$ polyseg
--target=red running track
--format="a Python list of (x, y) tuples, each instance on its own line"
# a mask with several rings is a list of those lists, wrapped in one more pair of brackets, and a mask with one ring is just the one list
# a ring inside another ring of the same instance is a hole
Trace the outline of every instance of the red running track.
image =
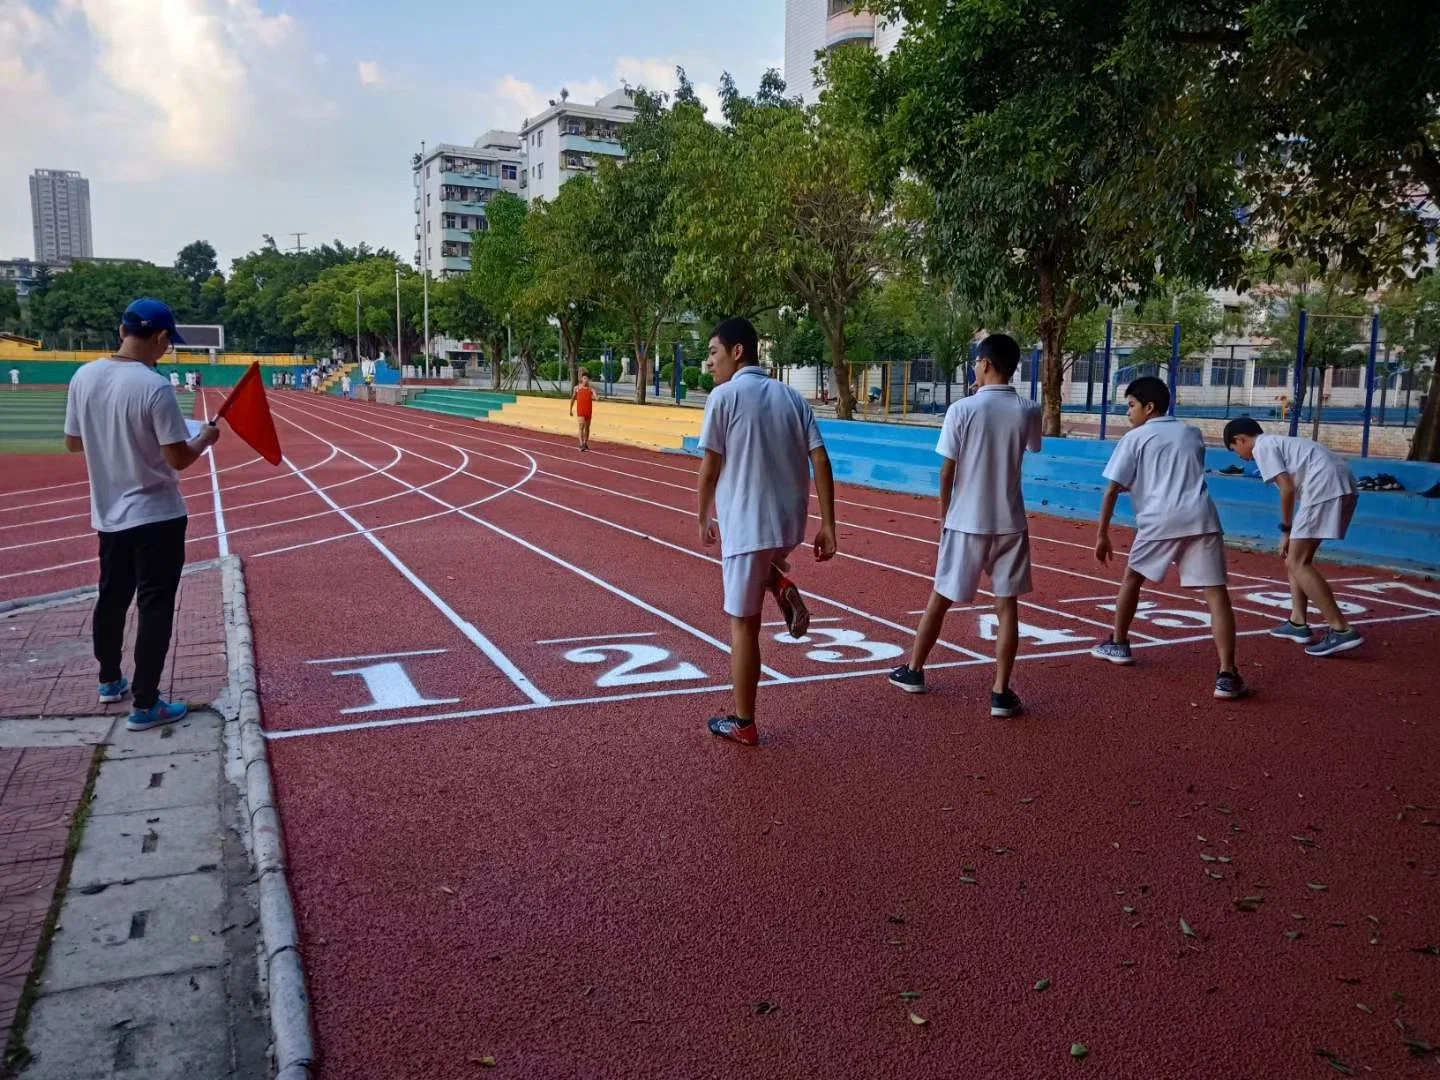
[[(1440, 587), (1338, 567), (1343, 600), (1371, 637), (1366, 649), (1323, 663), (1263, 634), (1287, 602), (1274, 557), (1232, 553), (1244, 670), (1258, 692), (1239, 704), (1209, 698), (1214, 662), (1203, 605), (1177, 588), (1146, 594), (1139, 667), (1119, 671), (1082, 655), (1105, 632), (1116, 573), (1093, 565), (1086, 525), (1033, 517), (1037, 571), (1016, 683), (1033, 713), (1019, 722), (988, 719), (985, 611), (952, 613), (930, 698), (907, 698), (884, 684), (927, 597), (936, 534), (931, 502), (843, 487), (840, 560), (798, 569), (817, 619), (809, 642), (767, 641), (759, 750), (715, 742), (701, 722), (726, 706), (727, 655), (717, 567), (692, 545), (693, 461), (614, 447), (580, 457), (566, 440), (404, 410), (292, 394), (272, 399), (292, 469), (272, 470), (227, 438), (215, 458), (227, 547), (245, 557), (265, 702), (326, 1078), (444, 1078), (473, 1075), (486, 1055), (508, 1074), (529, 1077), (1051, 1077), (1079, 1068), (1100, 1077), (1300, 1077), (1333, 1072), (1323, 1050), (1363, 1075), (1432, 1076), (1437, 1063), (1405, 1042), (1440, 1042), (1437, 770), (1435, 633)], [(56, 579), (85, 544), (62, 536), (27, 553), (28, 585)], [(189, 481), (197, 549), (217, 543), (214, 493)], [(44, 500), (0, 494), (0, 509)]]

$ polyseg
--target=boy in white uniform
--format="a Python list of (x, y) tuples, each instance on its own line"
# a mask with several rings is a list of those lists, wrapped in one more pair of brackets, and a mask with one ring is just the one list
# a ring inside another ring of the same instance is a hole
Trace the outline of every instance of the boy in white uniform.
[(969, 603), (977, 593), (982, 573), (990, 577), (998, 622), (996, 637), (996, 672), (990, 699), (992, 717), (1014, 717), (1025, 709), (1009, 684), (1018, 645), (1018, 597), (1031, 591), (1029, 536), (1020, 477), (1024, 451), (1038, 452), (1043, 444), (1040, 407), (1019, 397), (1010, 382), (1020, 361), (1019, 345), (1008, 335), (992, 334), (979, 343), (976, 365), (978, 392), (949, 406), (936, 451), (945, 459), (940, 475), (940, 508), (943, 528), (933, 593), (917, 631), (909, 663), (893, 670), (888, 681), (909, 693), (925, 693), (924, 664), (942, 630), (946, 613), (954, 602)]
[(1091, 655), (1121, 665), (1134, 664), (1128, 635), (1144, 582), (1163, 584), (1172, 564), (1178, 565), (1181, 587), (1204, 589), (1220, 664), (1213, 695), (1221, 700), (1239, 698), (1247, 691), (1235, 663), (1235, 619), (1229, 595), (1221, 524), (1205, 480), (1205, 446), (1201, 432), (1169, 415), (1170, 391), (1161, 379), (1146, 376), (1132, 382), (1125, 391), (1127, 414), (1133, 429), (1118, 442), (1102, 475), (1110, 482), (1102, 501), (1095, 552), (1099, 563), (1107, 564), (1114, 550), (1108, 532), (1119, 494), (1128, 490), (1136, 522), (1136, 533), (1115, 607), (1113, 638), (1093, 649)]
[(347, 374), (342, 376), (341, 383), (342, 396), (347, 400), (352, 398), (352, 382), (350, 376)]
[(699, 444), (704, 453), (698, 481), (698, 525), (701, 545), (714, 545), (718, 535), (712, 510), (717, 510), (723, 565), (724, 609), (731, 621), (731, 658), (736, 712), (707, 722), (711, 734), (751, 746), (756, 745), (755, 706), (761, 663), (759, 639), (765, 593), (775, 596), (793, 638), (804, 637), (810, 618), (797, 588), (787, 577), (789, 554), (805, 540), (812, 464), (822, 523), (812, 545), (816, 561), (832, 559), (836, 550), (833, 479), (829, 459), (811, 407), (795, 389), (768, 377), (758, 365), (758, 338), (751, 322), (733, 317), (716, 326), (709, 343), (709, 359), (717, 385), (707, 398)]
[[(1308, 655), (1326, 656), (1354, 649), (1363, 643), (1364, 637), (1345, 620), (1324, 577), (1312, 564), (1323, 540), (1344, 538), (1358, 502), (1356, 480), (1345, 462), (1327, 448), (1311, 440), (1295, 437), (1267, 435), (1255, 420), (1245, 416), (1228, 422), (1223, 435), (1226, 447), (1246, 461), (1255, 461), (1263, 481), (1276, 484), (1281, 493), (1280, 552), (1285, 559), (1292, 597), (1291, 619), (1270, 631), (1273, 636), (1305, 644)], [(1313, 632), (1307, 622), (1307, 600), (1318, 608), (1329, 627), (1326, 635), (1312, 644)]]

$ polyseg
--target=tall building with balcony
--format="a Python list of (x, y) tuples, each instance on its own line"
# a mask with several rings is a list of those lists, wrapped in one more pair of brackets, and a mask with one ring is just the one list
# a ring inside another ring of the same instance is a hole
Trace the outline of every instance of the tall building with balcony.
[(76, 170), (36, 169), (30, 178), (30, 189), (35, 260), (42, 263), (67, 264), (75, 258), (93, 256), (89, 182)]
[(903, 31), (903, 23), (886, 21), (868, 12), (856, 12), (853, 0), (786, 0), (784, 77), (789, 95), (798, 95), (807, 102), (813, 102), (818, 94), (812, 71), (817, 62), (817, 55), (845, 45), (861, 44), (888, 55), (898, 42)]
[(470, 270), (472, 233), (488, 229), (485, 207), (498, 191), (509, 191), (522, 196), (523, 162), (520, 139), (517, 133), (493, 130), (476, 139), (471, 146), (443, 144), (430, 148), (414, 164), (415, 265), (441, 277)]
[(626, 155), (620, 140), (621, 132), (636, 116), (633, 97), (628, 90), (620, 89), (600, 98), (591, 106), (570, 102), (564, 93), (543, 112), (525, 121), (519, 132), (525, 167), (524, 182), (527, 199), (554, 199), (564, 181), (577, 175), (594, 172), (603, 158), (619, 159)]

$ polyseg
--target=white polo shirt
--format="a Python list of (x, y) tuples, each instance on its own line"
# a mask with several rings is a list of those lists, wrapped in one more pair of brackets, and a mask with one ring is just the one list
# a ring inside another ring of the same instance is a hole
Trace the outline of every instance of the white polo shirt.
[(1024, 451), (1038, 452), (1042, 445), (1041, 407), (1020, 397), (1013, 386), (982, 386), (977, 393), (954, 403), (947, 410), (936, 449), (940, 455), (956, 463), (954, 491), (944, 528), (955, 531), (983, 535), (1011, 534), (1028, 531), (1020, 473)]
[(1128, 490), (1136, 521), (1137, 540), (1142, 541), (1188, 537), (1222, 532), (1218, 514), (1205, 479), (1205, 447), (1202, 432), (1170, 416), (1157, 416), (1124, 435), (1115, 448), (1103, 473), (1105, 478)]
[(1313, 505), (1357, 492), (1355, 478), (1344, 460), (1319, 443), (1303, 438), (1263, 434), (1254, 439), (1254, 461), (1264, 482), (1273, 483), (1280, 473), (1288, 473), (1295, 483), (1297, 507)]
[(113, 532), (186, 516), (187, 511), (176, 474), (165, 459), (162, 446), (189, 441), (189, 431), (172, 388), (166, 378), (139, 361), (102, 359), (83, 364), (69, 382), (64, 434), (82, 439), (90, 484), (93, 528), (101, 532)]
[(809, 454), (824, 445), (812, 409), (799, 392), (769, 376), (756, 365), (746, 365), (708, 395), (699, 443), (701, 449), (724, 457), (716, 495), (722, 554), (726, 558), (756, 551), (795, 547), (805, 541), (811, 479)]

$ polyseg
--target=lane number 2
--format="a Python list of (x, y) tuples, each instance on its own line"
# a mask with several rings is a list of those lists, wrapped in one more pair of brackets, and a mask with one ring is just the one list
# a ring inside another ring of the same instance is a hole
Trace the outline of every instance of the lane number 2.
[(608, 662), (615, 656), (623, 657), (622, 662), (610, 668), (597, 678), (596, 685), (602, 688), (628, 687), (669, 681), (702, 680), (708, 677), (698, 667), (684, 660), (669, 667), (659, 667), (671, 659), (671, 654), (666, 649), (650, 644), (607, 642), (576, 648), (565, 653), (565, 659), (570, 662), (584, 664), (599, 664)]

